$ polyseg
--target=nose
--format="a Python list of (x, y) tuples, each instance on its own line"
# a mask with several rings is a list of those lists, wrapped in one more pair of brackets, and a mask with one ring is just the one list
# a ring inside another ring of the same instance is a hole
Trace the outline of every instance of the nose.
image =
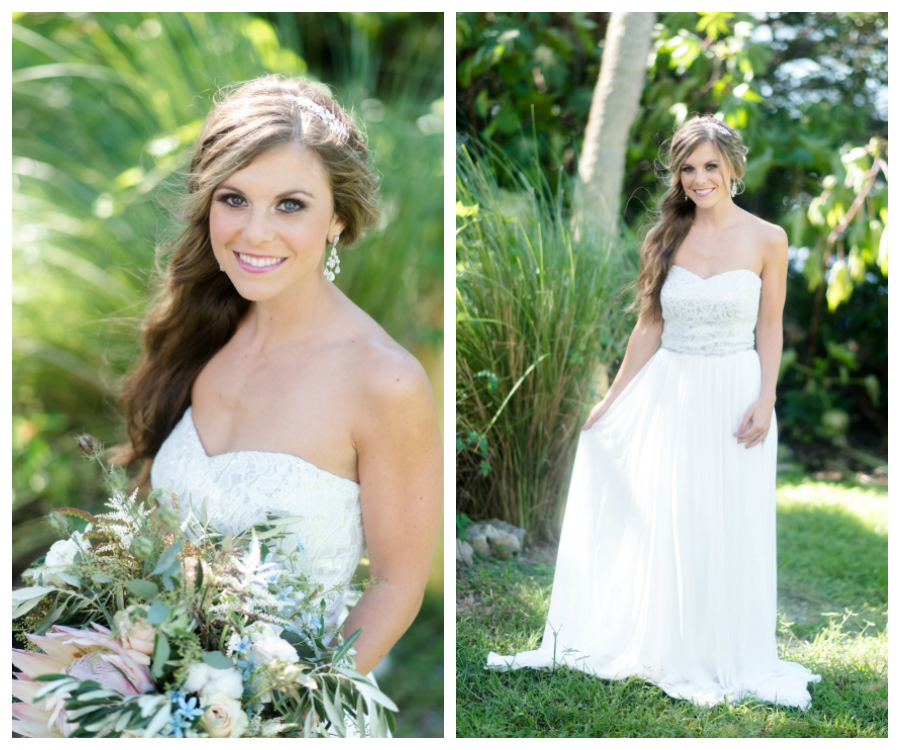
[(247, 220), (243, 232), (244, 238), (248, 245), (253, 246), (258, 246), (266, 244), (274, 239), (274, 232), (269, 224), (269, 218), (265, 210), (251, 209), (247, 215)]

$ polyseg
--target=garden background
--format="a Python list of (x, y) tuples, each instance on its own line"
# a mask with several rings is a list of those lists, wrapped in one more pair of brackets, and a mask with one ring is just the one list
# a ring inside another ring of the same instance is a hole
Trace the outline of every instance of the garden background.
[[(469, 736), (887, 736), (887, 13), (659, 13), (651, 28), (638, 108), (619, 156), (624, 165), (618, 221), (583, 222), (572, 208), (585, 185), (577, 172), (612, 13), (459, 13), (457, 17), (457, 518), (460, 537), (470, 519), (501, 518), (528, 529), (530, 552), (512, 563), (482, 559), (457, 573), (458, 735)], [(642, 683), (603, 684), (575, 674), (484, 673), (487, 650), (510, 653), (534, 648), (543, 626), (577, 429), (614, 377), (635, 320), (620, 292), (636, 275), (639, 238), (658, 191), (653, 167), (660, 146), (687, 117), (709, 112), (740, 130), (749, 149), (745, 192), (736, 198), (737, 205), (786, 229), (791, 249), (777, 409), (779, 426), (778, 542), (780, 648), (824, 676), (813, 689), (814, 711), (807, 715), (763, 705), (704, 713), (663, 697)]]
[[(383, 179), (381, 224), (357, 247), (343, 255), (338, 285), (426, 366), (438, 404), (442, 403), (443, 198), (443, 14), (363, 13), (13, 13), (13, 97), (13, 585), (19, 585), (19, 573), (55, 540), (41, 518), (53, 507), (74, 506), (96, 511), (102, 507), (101, 483), (80, 457), (70, 433), (89, 432), (108, 446), (124, 440), (124, 430), (116, 399), (118, 381), (137, 355), (137, 332), (154, 263), (154, 248), (173, 226), (165, 207), (218, 86), (272, 72), (309, 77), (333, 85), (340, 100), (367, 129), (374, 162)], [(400, 705), (397, 736), (443, 737), (443, 553), (439, 542), (422, 610), (412, 627), (391, 652), (379, 677), (382, 687)], [(416, 179), (410, 179), (409, 164), (416, 164)]]

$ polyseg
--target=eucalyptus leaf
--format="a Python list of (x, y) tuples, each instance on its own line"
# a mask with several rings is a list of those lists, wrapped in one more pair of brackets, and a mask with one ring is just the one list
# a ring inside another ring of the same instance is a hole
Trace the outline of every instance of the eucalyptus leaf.
[(179, 540), (165, 549), (160, 556), (156, 566), (152, 572), (152, 575), (157, 575), (169, 570), (177, 561), (177, 555), (181, 550), (185, 540)]
[(151, 625), (157, 625), (162, 623), (169, 617), (170, 609), (168, 605), (162, 600), (156, 600), (150, 607), (147, 616), (147, 622)]
[(166, 636), (159, 632), (156, 636), (152, 660), (152, 668), (151, 672), (154, 678), (158, 678), (162, 676), (163, 670), (171, 652), (170, 645)]
[(146, 580), (138, 579), (125, 582), (125, 587), (134, 595), (146, 601), (151, 600), (157, 596), (159, 592), (159, 588), (153, 583)]
[(203, 662), (209, 666), (218, 669), (228, 669), (233, 667), (234, 665), (232, 660), (220, 651), (205, 652), (202, 657)]

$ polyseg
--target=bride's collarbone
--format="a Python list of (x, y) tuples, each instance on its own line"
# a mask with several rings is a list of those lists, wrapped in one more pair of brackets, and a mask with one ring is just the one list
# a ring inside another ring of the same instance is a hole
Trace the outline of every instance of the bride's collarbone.
[(746, 269), (760, 275), (763, 267), (763, 250), (766, 240), (764, 223), (748, 214), (748, 219), (716, 232), (699, 230), (693, 226), (672, 256), (672, 264), (683, 268), (703, 278), (707, 278), (738, 270)]
[(352, 399), (347, 397), (340, 381), (326, 376), (293, 378), (289, 376), (256, 380), (242, 378), (238, 373), (234, 378), (198, 380), (192, 392), (192, 416), (195, 429), (208, 456), (246, 452), (279, 453), (293, 455), (330, 473), (357, 481), (356, 454), (352, 439)]

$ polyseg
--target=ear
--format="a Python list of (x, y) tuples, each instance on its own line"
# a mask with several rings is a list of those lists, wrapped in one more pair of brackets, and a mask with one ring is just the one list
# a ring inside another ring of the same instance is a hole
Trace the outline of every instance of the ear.
[(333, 242), (334, 236), (342, 233), (345, 227), (345, 223), (336, 215), (335, 215), (332, 220), (329, 231), (329, 242)]

